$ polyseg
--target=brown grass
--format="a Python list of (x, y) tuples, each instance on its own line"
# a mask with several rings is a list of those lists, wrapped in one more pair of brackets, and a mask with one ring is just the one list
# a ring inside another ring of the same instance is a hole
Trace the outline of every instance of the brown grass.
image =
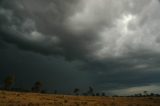
[(104, 97), (80, 96), (76, 96), (58, 95), (47, 94), (31, 93), (22, 93), (14, 92), (0, 91), (0, 106), (160, 106), (160, 97)]

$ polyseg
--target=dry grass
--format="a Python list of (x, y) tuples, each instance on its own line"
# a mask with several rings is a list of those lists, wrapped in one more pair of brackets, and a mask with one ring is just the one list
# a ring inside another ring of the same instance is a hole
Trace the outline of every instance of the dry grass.
[(0, 91), (0, 106), (160, 106), (160, 98), (156, 97), (138, 97), (140, 98), (132, 97), (100, 97), (82, 96), (75, 96), (57, 95), (46, 94), (30, 93), (22, 93), (14, 92)]

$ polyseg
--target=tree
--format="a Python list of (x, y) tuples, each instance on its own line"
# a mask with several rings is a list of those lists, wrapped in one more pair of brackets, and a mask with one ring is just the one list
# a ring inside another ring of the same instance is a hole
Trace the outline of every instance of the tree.
[(57, 94), (57, 90), (54, 90), (54, 94)]
[(155, 94), (154, 93), (150, 93), (150, 96), (155, 96)]
[(15, 77), (13, 76), (7, 76), (4, 81), (4, 89), (6, 90), (10, 90), (11, 88), (11, 87), (15, 81)]
[(96, 93), (96, 96), (100, 96), (100, 94), (98, 93)]
[(93, 89), (90, 85), (88, 93), (89, 95), (93, 95), (94, 93), (93, 94)]
[(32, 91), (35, 92), (41, 92), (41, 89), (42, 85), (43, 85), (41, 81), (37, 81), (36, 83), (35, 81), (33, 88), (32, 86)]
[(148, 91), (145, 91), (143, 92), (145, 97), (146, 96), (148, 95)]
[(75, 88), (73, 92), (74, 94), (79, 95), (78, 93), (80, 90), (81, 89)]
[(106, 96), (105, 92), (102, 92), (102, 96)]

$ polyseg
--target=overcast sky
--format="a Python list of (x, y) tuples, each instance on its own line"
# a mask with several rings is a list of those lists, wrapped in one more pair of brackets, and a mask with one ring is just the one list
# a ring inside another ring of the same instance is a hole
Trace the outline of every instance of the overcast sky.
[(158, 0), (1, 0), (0, 3), (0, 84), (1, 86), (6, 75), (16, 75), (16, 81), (15, 86), (26, 88), (30, 88), (36, 80), (41, 80), (44, 84), (44, 89), (50, 90), (54, 90), (56, 89), (62, 92), (67, 92), (71, 91), (76, 87), (81, 89), (81, 92), (85, 92), (91, 85), (98, 92), (103, 91), (109, 94), (117, 94), (124, 95), (142, 92), (145, 90), (156, 93), (160, 91), (160, 13), (160, 4)]

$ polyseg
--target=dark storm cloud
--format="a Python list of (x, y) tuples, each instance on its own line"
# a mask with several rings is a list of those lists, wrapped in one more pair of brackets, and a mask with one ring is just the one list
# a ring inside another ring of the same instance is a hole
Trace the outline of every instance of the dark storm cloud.
[[(11, 4), (11, 2), (4, 1), (4, 2), (1, 8), (1, 23), (2, 21), (1, 28), (2, 32), (6, 34), (1, 34), (4, 39), (9, 42), (11, 42), (23, 49), (26, 49), (38, 52), (44, 54), (55, 54), (62, 55), (66, 57), (66, 59), (80, 58), (84, 58), (88, 51), (88, 49), (85, 45), (90, 45), (90, 42), (92, 42), (94, 38), (94, 37), (90, 35), (94, 35), (94, 33), (87, 32), (83, 33), (83, 37), (81, 36), (76, 36), (71, 32), (66, 30), (65, 26), (65, 22), (67, 15), (72, 14), (71, 8), (74, 8), (74, 3), (76, 3), (71, 0), (66, 2), (59, 0), (61, 1), (45, 1), (45, 2), (41, 0), (37, 1), (28, 1), (22, 0), (21, 2), (13, 3), (12, 8), (13, 9), (9, 9), (12, 7), (7, 7), (5, 6)], [(42, 4), (43, 6), (45, 8), (42, 8)]]
[[(126, 53), (145, 48), (150, 49), (149, 47), (159, 44), (154, 38), (159, 39), (159, 38), (156, 34), (153, 39), (150, 35), (152, 32), (157, 33), (158, 25), (156, 29), (152, 29), (152, 27), (156, 26), (157, 20), (150, 27), (146, 27), (149, 25), (150, 19), (156, 19), (160, 16), (155, 13), (156, 9), (151, 9), (155, 4), (157, 8), (157, 11), (159, 7), (153, 1), (149, 1), (143, 0), (137, 4), (138, 1), (131, 1), (131, 2), (124, 0), (122, 2), (117, 2), (117, 6), (115, 1), (102, 1), (104, 0), (96, 1), (85, 1), (81, 0), (74, 3), (72, 0), (64, 2), (60, 1), (41, 1), (43, 0), (36, 1), (24, 0), (13, 2), (3, 1), (1, 9), (1, 31), (6, 34), (2, 34), (2, 37), (9, 42), (12, 42), (21, 48), (26, 49), (44, 54), (58, 54), (64, 56), (68, 59), (82, 59), (87, 58), (91, 59), (96, 58), (104, 58), (109, 57), (106, 55), (117, 56), (125, 55)], [(141, 26), (140, 30), (134, 28), (138, 28), (140, 23), (143, 23), (143, 21), (147, 22)], [(153, 44), (147, 44), (148, 40), (152, 40)], [(146, 39), (142, 42), (138, 41), (138, 39)], [(148, 9), (152, 14), (145, 13)], [(145, 35), (146, 30), (150, 30)], [(111, 6), (105, 6), (109, 4), (109, 2)], [(94, 5), (99, 4), (98, 7)], [(137, 11), (134, 9), (136, 6)], [(141, 45), (138, 48), (137, 45)], [(128, 27), (127, 29), (124, 27)], [(124, 36), (128, 34), (128, 36)]]
[[(0, 48), (1, 60), (4, 67), (2, 70), (11, 70), (9, 69), (17, 70), (15, 74), (23, 75), (20, 70), (24, 70), (25, 74), (32, 77), (31, 80), (36, 79), (34, 77), (39, 71), (38, 78), (44, 77), (51, 81), (56, 80), (56, 84), (61, 83), (63, 89), (66, 85), (64, 81), (72, 82), (68, 86), (72, 87), (77, 86), (85, 87), (89, 84), (95, 86), (97, 90), (105, 91), (106, 90), (112, 90), (122, 88), (127, 91), (130, 87), (142, 86), (146, 87), (150, 85), (157, 87), (160, 80), (158, 77), (160, 67), (159, 63), (160, 59), (159, 52), (160, 54), (160, 26), (159, 22), (160, 15), (159, 13), (160, 5), (157, 0), (119, 0), (121, 1), (106, 0), (40, 0), (32, 1), (34, 0), (2, 0), (0, 3)], [(58, 80), (58, 76), (62, 76), (62, 80)], [(71, 80), (76, 78), (75, 82)], [(21, 67), (18, 66), (21, 62)], [(53, 74), (54, 77), (49, 76)], [(66, 60), (72, 60), (70, 62)], [(60, 65), (58, 67), (56, 63)], [(4, 71), (3, 73), (9, 73)]]

